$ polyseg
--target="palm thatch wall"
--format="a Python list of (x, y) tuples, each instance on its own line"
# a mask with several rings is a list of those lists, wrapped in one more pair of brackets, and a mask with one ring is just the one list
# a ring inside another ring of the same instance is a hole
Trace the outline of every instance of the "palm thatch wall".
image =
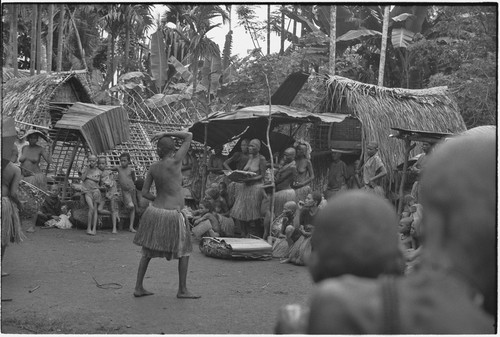
[[(318, 106), (315, 112), (328, 112), (350, 114), (358, 118), (362, 124), (362, 135), (363, 139), (362, 150), (364, 152), (367, 142), (372, 141), (377, 141), (379, 145), (379, 154), (388, 169), (390, 179), (393, 180), (393, 169), (404, 160), (404, 142), (398, 139), (390, 138), (391, 127), (397, 127), (414, 130), (437, 132), (457, 133), (466, 130), (466, 126), (461, 115), (457, 104), (447, 87), (439, 87), (417, 90), (394, 88), (387, 88), (359, 82), (339, 76), (331, 76), (329, 80), (326, 94)], [(421, 151), (417, 146), (410, 155), (415, 155)]]

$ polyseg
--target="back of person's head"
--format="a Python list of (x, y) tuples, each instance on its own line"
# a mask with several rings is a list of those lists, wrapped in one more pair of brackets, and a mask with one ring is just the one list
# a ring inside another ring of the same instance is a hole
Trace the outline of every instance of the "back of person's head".
[(201, 201), (201, 206), (211, 212), (214, 210), (214, 200), (208, 199), (206, 198)]
[(421, 202), (424, 214), (423, 223), (423, 245), (426, 261), (461, 274), (470, 284), (485, 296), (485, 306), (494, 311), (496, 310), (497, 255), (496, 216), (497, 209), (496, 188), (496, 134), (480, 134), (472, 136), (458, 136), (436, 146), (430, 156), (422, 175), (421, 186)]
[(159, 152), (159, 156), (162, 158), (166, 155), (171, 153), (171, 152), (175, 151), (175, 143), (174, 139), (168, 136), (166, 136), (159, 139), (157, 144), (157, 148)]
[(144, 179), (142, 178), (137, 178), (135, 182), (134, 182), (136, 189), (137, 190), (141, 191), (144, 185)]
[(319, 206), (322, 200), (322, 196), (321, 192), (317, 191), (313, 191), (311, 194), (312, 198), (314, 201), (316, 206)]
[(319, 282), (325, 279), (350, 274), (361, 277), (369, 277), (374, 278), (384, 273), (402, 274), (401, 253), (398, 246), (398, 237), (397, 233), (398, 219), (394, 207), (385, 199), (363, 190), (350, 190), (333, 197), (318, 214), (315, 220), (315, 229), (312, 236), (312, 251), (308, 267), (315, 282)]

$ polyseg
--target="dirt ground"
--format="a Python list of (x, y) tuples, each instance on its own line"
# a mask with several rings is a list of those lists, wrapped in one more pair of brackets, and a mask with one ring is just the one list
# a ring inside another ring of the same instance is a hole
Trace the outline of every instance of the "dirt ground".
[[(99, 230), (97, 236), (87, 236), (84, 230), (43, 229), (37, 226), (37, 230), (19, 245), (13, 244), (8, 246), (1, 269), (11, 274), (1, 280), (1, 333), (87, 334), (272, 334), (278, 310), (283, 305), (291, 303), (306, 304), (312, 287), (312, 282), (306, 267), (280, 263), (276, 260), (260, 261), (223, 260), (204, 256), (198, 248), (198, 242), (194, 241), (188, 275), (188, 289), (203, 296), (199, 300), (182, 300), (176, 298), (178, 279), (176, 260), (152, 259), (145, 280), (145, 287), (156, 294), (147, 297), (136, 298), (132, 296), (141, 249), (132, 243), (133, 233), (124, 230), (112, 235), (108, 229)], [(99, 288), (96, 284), (118, 283), (122, 289)]]

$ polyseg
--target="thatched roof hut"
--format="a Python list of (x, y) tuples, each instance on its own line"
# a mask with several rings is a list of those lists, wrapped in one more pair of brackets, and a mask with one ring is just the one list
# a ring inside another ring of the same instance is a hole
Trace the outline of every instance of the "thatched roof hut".
[[(339, 76), (332, 76), (329, 81), (326, 95), (319, 105), (315, 112), (319, 113), (326, 112), (348, 114), (358, 118), (362, 125), (362, 151), (364, 151), (367, 142), (376, 140), (379, 144), (379, 154), (388, 169), (389, 177), (392, 181), (393, 168), (403, 161), (404, 155), (404, 144), (399, 140), (389, 137), (392, 127), (433, 132), (456, 133), (465, 131), (466, 127), (456, 102), (446, 87), (439, 87), (417, 90), (394, 88), (387, 88), (359, 82)], [(412, 155), (417, 155), (419, 148), (413, 150)]]

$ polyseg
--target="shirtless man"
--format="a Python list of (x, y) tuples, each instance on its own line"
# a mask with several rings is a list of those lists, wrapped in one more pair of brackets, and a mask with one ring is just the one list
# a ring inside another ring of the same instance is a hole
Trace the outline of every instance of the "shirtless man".
[(421, 202), (424, 210), (423, 229), (423, 244), (421, 250), (421, 266), (407, 277), (373, 281), (349, 276), (325, 281), (313, 292), (309, 322), (308, 333), (323, 334), (380, 334), (384, 333), (409, 334), (494, 334), (495, 330), (497, 292), (496, 179), (496, 135), (460, 136), (438, 145), (430, 156), (421, 180)]
[[(142, 255), (138, 269), (137, 280), (134, 293), (135, 298), (154, 294), (143, 287), (143, 280), (151, 258), (158, 257), (164, 257), (168, 260), (173, 259), (179, 259), (179, 284), (177, 298), (199, 298), (200, 296), (192, 294), (187, 288), (186, 284), (189, 256), (192, 251), (191, 237), (188, 222), (181, 211), (184, 205), (184, 198), (182, 194), (182, 175), (181, 171), (182, 161), (188, 151), (193, 135), (189, 132), (179, 131), (177, 132), (167, 132), (159, 133), (152, 137), (152, 141), (158, 140), (157, 151), (160, 161), (152, 164), (147, 174), (142, 191), (143, 197), (151, 201), (151, 205), (146, 209), (140, 220), (139, 227), (134, 239), (135, 244), (142, 246)], [(177, 137), (183, 141), (179, 149), (175, 152), (175, 141), (170, 137)], [(150, 189), (153, 181), (157, 192), (156, 196), (151, 193)]]

